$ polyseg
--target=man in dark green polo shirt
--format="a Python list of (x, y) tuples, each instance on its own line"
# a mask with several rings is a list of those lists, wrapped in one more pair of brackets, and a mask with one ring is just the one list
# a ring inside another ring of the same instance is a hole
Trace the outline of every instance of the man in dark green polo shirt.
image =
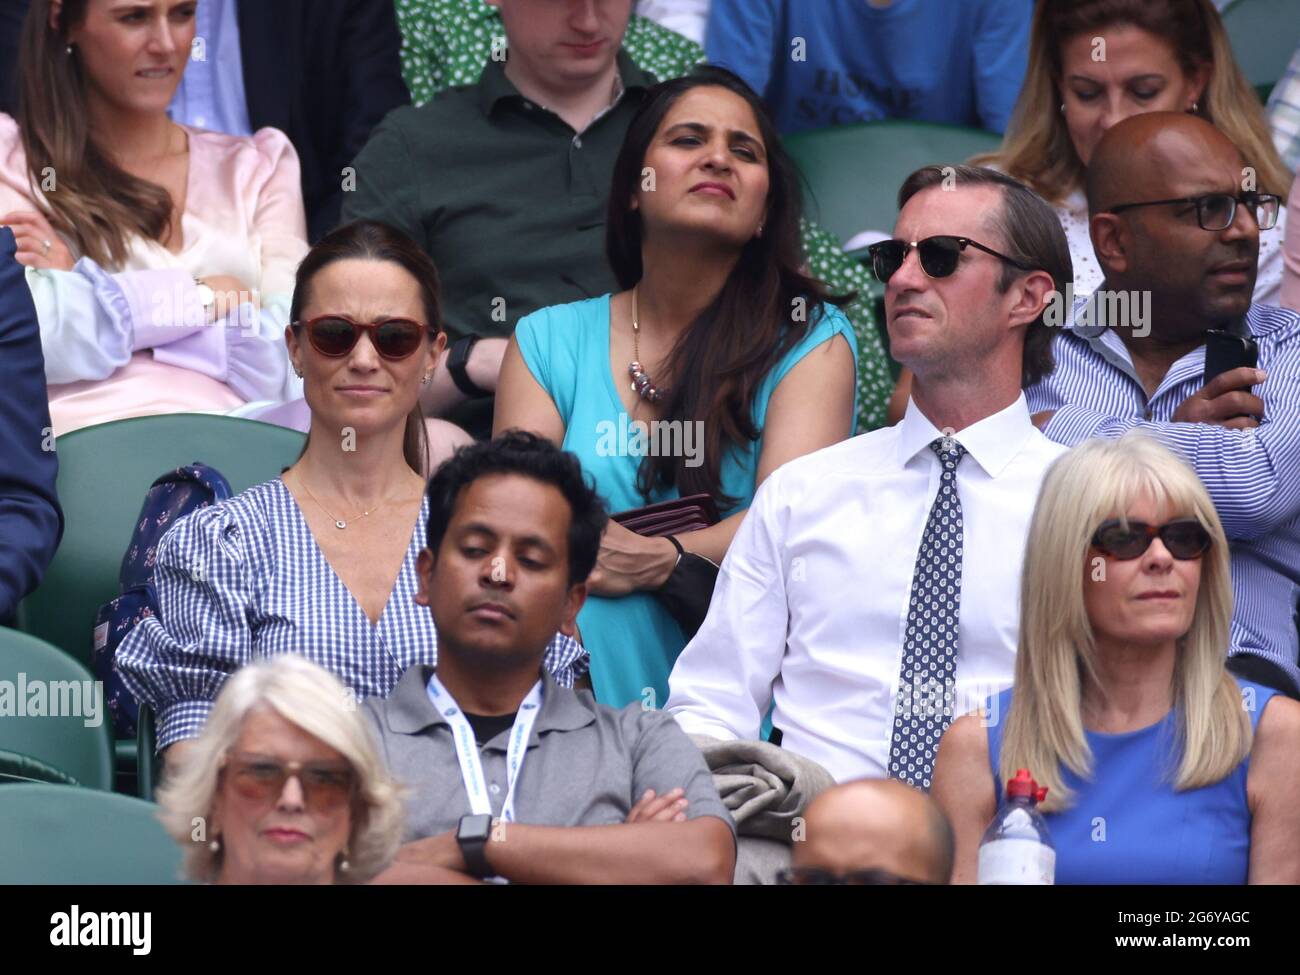
[(488, 0), (499, 7), (507, 38), (494, 40), (493, 53), (478, 84), (446, 90), (424, 106), (398, 108), (383, 121), (355, 161), (355, 191), (344, 194), (343, 221), (367, 217), (384, 221), (409, 233), (435, 261), (443, 283), (443, 309), (452, 344), (423, 402), (427, 412), (447, 416), (481, 437), (491, 430), (491, 398), (507, 341), (518, 319), (542, 307), (598, 296), (617, 288), (604, 256), (605, 208), (614, 161), (632, 118), (654, 78), (637, 68), (620, 48), (633, 0), (597, 0), (593, 4), (539, 3), (534, 0)]

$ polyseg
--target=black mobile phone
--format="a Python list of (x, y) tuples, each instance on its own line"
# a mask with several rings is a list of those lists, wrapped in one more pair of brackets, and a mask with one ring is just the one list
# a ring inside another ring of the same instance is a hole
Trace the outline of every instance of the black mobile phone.
[(1221, 330), (1209, 330), (1206, 334), (1205, 362), (1203, 384), (1207, 384), (1220, 374), (1241, 367), (1258, 367), (1258, 346), (1251, 336), (1242, 336)]

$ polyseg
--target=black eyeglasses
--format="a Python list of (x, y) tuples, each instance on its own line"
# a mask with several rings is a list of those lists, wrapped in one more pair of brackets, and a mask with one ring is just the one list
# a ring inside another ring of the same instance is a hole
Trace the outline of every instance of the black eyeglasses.
[(841, 874), (815, 867), (781, 869), (777, 875), (777, 884), (788, 885), (925, 885), (925, 882), (903, 877), (885, 870), (873, 869), (851, 871)]
[(1272, 229), (1276, 224), (1280, 208), (1280, 196), (1245, 191), (1239, 198), (1226, 193), (1208, 194), (1201, 196), (1122, 204), (1103, 211), (1117, 214), (1126, 210), (1148, 206), (1185, 204), (1196, 208), (1198, 224), (1204, 230), (1215, 232), (1224, 230), (1231, 226), (1235, 218), (1238, 202), (1250, 207), (1260, 230)]
[(897, 239), (885, 240), (869, 246), (868, 250), (875, 275), (882, 283), (887, 282), (902, 265), (913, 248), (917, 250), (923, 271), (932, 278), (942, 278), (952, 275), (958, 266), (960, 254), (968, 247), (973, 247), (1023, 270), (1029, 271), (1039, 269), (1010, 257), (969, 238), (949, 235), (936, 235), (917, 242), (907, 242)]
[(1211, 537), (1199, 521), (1192, 519), (1177, 520), (1158, 526), (1138, 521), (1123, 522), (1117, 519), (1103, 522), (1094, 533), (1092, 546), (1118, 560), (1125, 561), (1138, 558), (1146, 552), (1154, 538), (1159, 537), (1167, 550), (1175, 559), (1190, 560), (1198, 558), (1206, 552), (1211, 544)]

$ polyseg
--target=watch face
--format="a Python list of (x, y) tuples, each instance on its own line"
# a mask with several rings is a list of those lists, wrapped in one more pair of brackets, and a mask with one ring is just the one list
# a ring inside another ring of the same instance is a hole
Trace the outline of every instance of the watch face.
[(215, 292), (209, 285), (200, 283), (197, 287), (199, 299), (202, 307), (207, 308), (215, 304)]
[(492, 816), (485, 814), (463, 816), (458, 825), (457, 838), (464, 840), (487, 840), (491, 830)]

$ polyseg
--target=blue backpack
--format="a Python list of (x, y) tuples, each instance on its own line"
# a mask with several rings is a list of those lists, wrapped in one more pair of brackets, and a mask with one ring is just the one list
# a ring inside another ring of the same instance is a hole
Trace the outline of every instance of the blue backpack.
[(145, 617), (158, 614), (158, 606), (153, 580), (157, 546), (165, 532), (180, 518), (196, 510), (228, 499), (232, 493), (229, 483), (221, 473), (198, 462), (163, 475), (154, 482), (147, 493), (129, 546), (122, 560), (119, 576), (119, 596), (99, 608), (95, 621), (92, 655), (92, 668), (97, 679), (103, 682), (116, 737), (132, 739), (136, 734), (140, 706), (116, 670), (115, 653), (125, 636)]

